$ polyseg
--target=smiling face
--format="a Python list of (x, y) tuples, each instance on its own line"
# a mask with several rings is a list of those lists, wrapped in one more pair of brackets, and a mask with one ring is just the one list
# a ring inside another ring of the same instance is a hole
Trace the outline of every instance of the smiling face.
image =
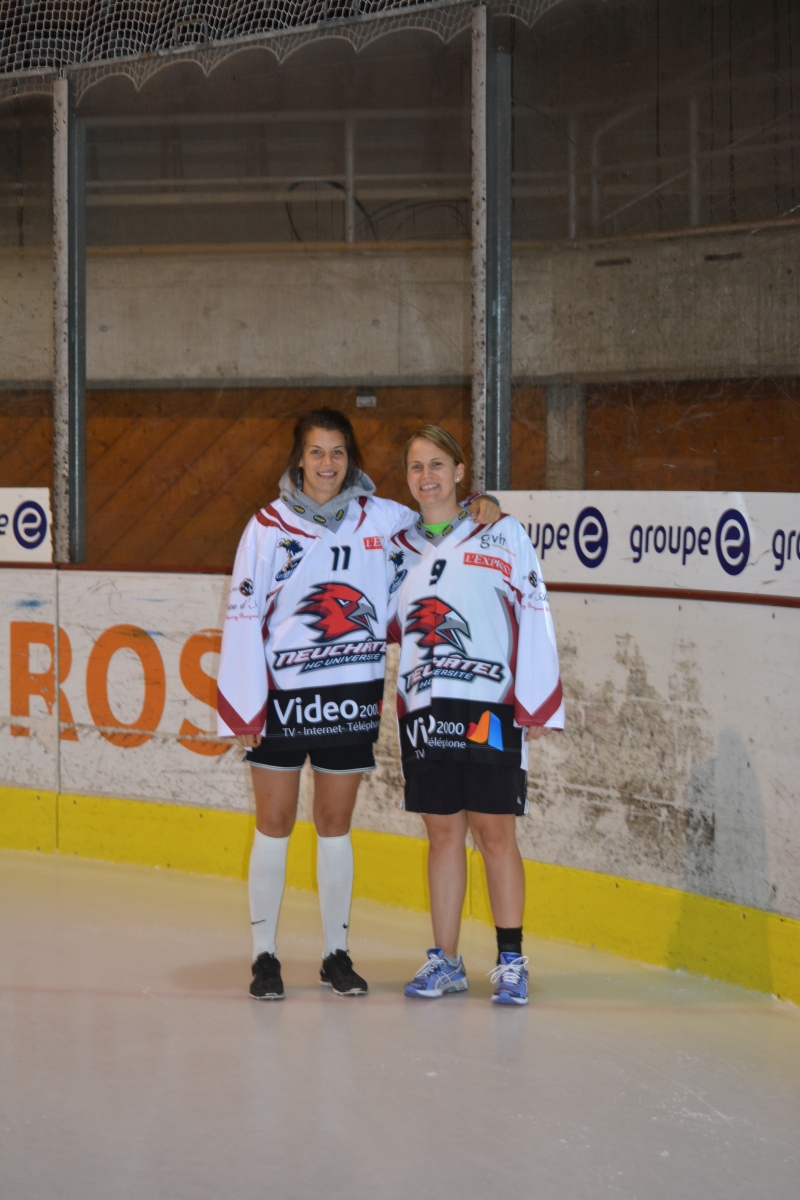
[(323, 504), (335, 496), (341, 491), (348, 466), (348, 458), (344, 435), (339, 432), (315, 427), (310, 430), (306, 437), (303, 452), (299, 465), (303, 472), (303, 491), (307, 496), (318, 504)]
[(432, 442), (425, 438), (418, 438), (413, 441), (409, 448), (407, 458), (407, 482), (412, 495), (419, 506), (424, 522), (434, 524), (451, 519), (457, 514), (456, 486), (464, 478), (465, 468), (464, 463), (457, 463)]

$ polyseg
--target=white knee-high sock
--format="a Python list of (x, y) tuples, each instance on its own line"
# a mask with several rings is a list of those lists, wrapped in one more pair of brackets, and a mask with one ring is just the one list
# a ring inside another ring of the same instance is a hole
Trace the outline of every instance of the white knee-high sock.
[(267, 952), (274, 954), (276, 949), (276, 931), (285, 883), (287, 854), (289, 838), (272, 838), (255, 830), (249, 865), (248, 885), (254, 956)]
[(352, 844), (350, 834), (336, 837), (318, 837), (317, 866), (317, 878), (325, 941), (324, 958), (339, 949), (347, 950), (347, 934), (349, 923), (354, 873)]

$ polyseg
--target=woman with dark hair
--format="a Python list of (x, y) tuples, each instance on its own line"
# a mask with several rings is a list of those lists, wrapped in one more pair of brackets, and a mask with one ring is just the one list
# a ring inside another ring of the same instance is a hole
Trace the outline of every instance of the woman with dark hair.
[[(218, 684), (218, 733), (237, 737), (251, 766), (256, 805), (256, 828), (249, 866), (249, 893), (255, 957), (250, 994), (256, 999), (283, 999), (284, 990), (276, 948), (277, 923), (284, 888), (289, 837), (295, 821), (301, 769), (308, 754), (314, 774), (314, 820), (318, 836), (317, 873), (325, 942), (320, 980), (340, 995), (365, 995), (369, 986), (354, 970), (346, 942), (354, 873), (350, 823), (361, 775), (375, 768), (373, 745), (378, 735), (384, 681), (388, 590), (383, 555), (390, 539), (413, 515), (403, 505), (374, 497), (374, 483), (366, 476), (352, 427), (345, 414), (326, 408), (305, 415), (296, 423), (289, 465), (280, 482), (280, 497), (257, 513), (246, 526), (237, 551), (223, 636)], [(477, 507), (492, 521), (500, 514), (496, 505), (484, 498)]]
[(487, 529), (456, 501), (456, 490), (466, 471), (462, 450), (450, 434), (436, 426), (424, 426), (413, 435), (406, 448), (407, 482), (421, 514), (392, 539), (389, 554), (391, 607), (389, 637), (401, 643), (397, 709), (405, 787), (404, 808), (422, 815), (429, 838), (428, 872), (435, 946), (405, 991), (408, 996), (434, 998), (467, 990), (468, 981), (457, 945), (467, 877), (465, 839), (469, 829), (484, 861), (498, 944), (494, 1003), (513, 1005), (527, 1004), (527, 958), (521, 953), (525, 879), (515, 833), (515, 818), (526, 813), (527, 742), (565, 724), (555, 635), (536, 553), (522, 525), (508, 515)]

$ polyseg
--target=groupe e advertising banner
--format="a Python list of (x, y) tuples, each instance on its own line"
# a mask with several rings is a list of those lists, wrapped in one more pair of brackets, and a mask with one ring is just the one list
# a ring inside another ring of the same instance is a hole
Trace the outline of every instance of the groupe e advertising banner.
[(546, 582), (558, 583), (731, 592), (792, 597), (800, 597), (800, 495), (789, 493), (744, 493), (633, 491), (512, 491), (498, 493), (502, 507), (524, 525), (537, 552)]
[(50, 493), (48, 488), (30, 488), (24, 489), (0, 488), (0, 562), (52, 562), (52, 528), (50, 504)]
[[(223, 576), (147, 572), (30, 570), (7, 566), (0, 577), (0, 778), (26, 787), (56, 787), (69, 791), (170, 800), (202, 806), (240, 808), (248, 804), (240, 752), (215, 736), (216, 675), (228, 584)], [(798, 540), (800, 509), (797, 495), (632, 492), (501, 493), (501, 504), (528, 528), (548, 583), (601, 584), (799, 597)], [(23, 541), (42, 540), (28, 552), (50, 555), (47, 491), (16, 493), (0, 514), (7, 517), (0, 540), (17, 538), (14, 521)], [(19, 562), (19, 549), (5, 557)], [(488, 548), (495, 533), (484, 531)]]

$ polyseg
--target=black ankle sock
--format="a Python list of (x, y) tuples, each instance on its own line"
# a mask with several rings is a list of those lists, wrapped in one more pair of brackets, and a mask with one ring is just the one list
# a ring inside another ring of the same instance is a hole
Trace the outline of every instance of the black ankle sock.
[(498, 950), (498, 963), (500, 953), (513, 953), (520, 957), (522, 953), (522, 928), (508, 928), (496, 927), (497, 942)]

